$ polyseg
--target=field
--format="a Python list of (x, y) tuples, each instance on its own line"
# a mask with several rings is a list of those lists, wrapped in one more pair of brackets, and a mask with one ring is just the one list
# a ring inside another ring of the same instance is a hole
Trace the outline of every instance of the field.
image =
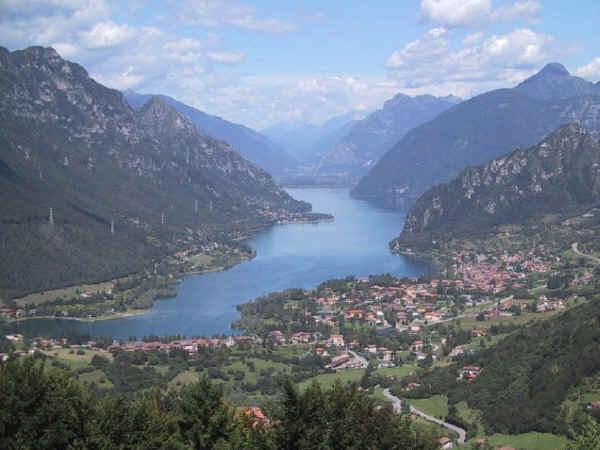
[(168, 384), (168, 388), (180, 388), (186, 385), (191, 384), (198, 381), (200, 374), (194, 370), (187, 370), (180, 373), (171, 380)]
[(79, 285), (34, 293), (21, 298), (15, 299), (16, 304), (20, 307), (30, 304), (36, 305), (48, 302), (54, 301), (59, 298), (67, 299), (79, 296), (81, 293), (86, 292), (95, 293), (104, 292), (109, 289), (112, 289), (114, 285), (114, 281), (101, 282), (103, 283), (93, 284)]
[(95, 355), (99, 355), (110, 360), (114, 359), (110, 353), (94, 351), (93, 350), (83, 349), (84, 353), (83, 355), (78, 355), (75, 350), (61, 348), (59, 349), (54, 349), (42, 352), (45, 354), (55, 358), (60, 362), (73, 369), (83, 368), (89, 366), (92, 359)]
[(441, 419), (445, 418), (448, 413), (448, 401), (447, 396), (443, 395), (437, 395), (424, 399), (409, 399), (407, 402), (416, 408), (430, 415)]
[(343, 383), (352, 382), (359, 382), (364, 373), (364, 369), (349, 369), (344, 371), (336, 373), (331, 373), (318, 375), (314, 377), (308, 379), (304, 381), (299, 384), (300, 389), (304, 389), (310, 385), (313, 381), (317, 381), (323, 388), (330, 388), (338, 380)]
[(496, 434), (492, 435), (487, 438), (493, 449), (494, 448), (508, 446), (518, 449), (537, 450), (557, 450), (564, 449), (568, 442), (566, 437), (545, 433), (530, 432), (518, 435), (510, 435)]
[(376, 369), (376, 373), (385, 376), (393, 376), (400, 379), (409, 375), (413, 374), (416, 370), (416, 366), (409, 364), (405, 364), (399, 367), (387, 368), (380, 368)]

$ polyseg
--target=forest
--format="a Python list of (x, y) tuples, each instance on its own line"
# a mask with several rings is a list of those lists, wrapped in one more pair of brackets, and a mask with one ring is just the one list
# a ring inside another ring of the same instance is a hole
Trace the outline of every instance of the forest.
[(300, 392), (289, 379), (282, 381), (277, 399), (266, 411), (266, 415), (251, 408), (235, 408), (225, 400), (221, 387), (205, 377), (179, 391), (163, 391), (151, 389), (131, 397), (120, 395), (98, 399), (68, 371), (48, 367), (33, 358), (11, 359), (0, 367), (0, 447), (7, 450), (18, 449), (76, 448), (81, 449), (268, 449), (437, 449), (436, 435), (414, 424), (408, 417), (393, 414), (391, 408), (379, 408), (375, 401), (357, 387), (338, 384), (325, 391), (316, 383)]

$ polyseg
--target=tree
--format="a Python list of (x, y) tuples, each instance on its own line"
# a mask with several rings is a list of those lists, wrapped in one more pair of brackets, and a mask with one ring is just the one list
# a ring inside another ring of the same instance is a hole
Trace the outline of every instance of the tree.
[(93, 412), (91, 397), (69, 373), (61, 369), (46, 369), (44, 363), (30, 358), (22, 360), (11, 359), (0, 365), (0, 426), (0, 448), (9, 450), (16, 449), (80, 448), (85, 446), (86, 437), (90, 435)]
[(182, 390), (178, 411), (180, 430), (185, 442), (193, 448), (198, 449), (211, 449), (224, 445), (233, 430), (233, 410), (224, 402), (222, 388), (218, 385), (211, 383), (207, 376), (203, 375), (198, 382), (187, 387)]
[(578, 430), (573, 433), (573, 441), (567, 446), (567, 450), (578, 450), (583, 449), (596, 450), (600, 450), (600, 424), (592, 418), (588, 416), (587, 420), (580, 426)]

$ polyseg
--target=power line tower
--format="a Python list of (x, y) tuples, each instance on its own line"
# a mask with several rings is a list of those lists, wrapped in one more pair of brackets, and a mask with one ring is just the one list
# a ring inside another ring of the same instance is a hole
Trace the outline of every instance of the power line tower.
[(51, 227), (54, 227), (55, 224), (54, 219), (53, 207), (50, 207), (49, 210), (49, 223)]
[(110, 227), (110, 234), (113, 235), (114, 235), (115, 231), (114, 224), (114, 220), (115, 219), (111, 220)]

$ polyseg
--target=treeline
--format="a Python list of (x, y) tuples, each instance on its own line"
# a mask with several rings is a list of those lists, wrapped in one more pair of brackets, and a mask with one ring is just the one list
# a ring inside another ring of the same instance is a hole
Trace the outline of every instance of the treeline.
[(282, 382), (279, 398), (267, 411), (267, 417), (234, 408), (225, 400), (220, 386), (203, 377), (196, 383), (177, 391), (150, 390), (135, 397), (116, 396), (98, 400), (68, 371), (52, 369), (33, 359), (14, 359), (0, 365), (0, 447), (7, 450), (60, 448), (95, 449), (250, 449), (366, 449), (433, 449), (437, 447), (435, 436), (407, 418), (393, 414), (390, 408), (379, 407), (375, 401), (355, 386), (336, 385), (327, 391), (314, 384), (300, 393), (289, 380)]

